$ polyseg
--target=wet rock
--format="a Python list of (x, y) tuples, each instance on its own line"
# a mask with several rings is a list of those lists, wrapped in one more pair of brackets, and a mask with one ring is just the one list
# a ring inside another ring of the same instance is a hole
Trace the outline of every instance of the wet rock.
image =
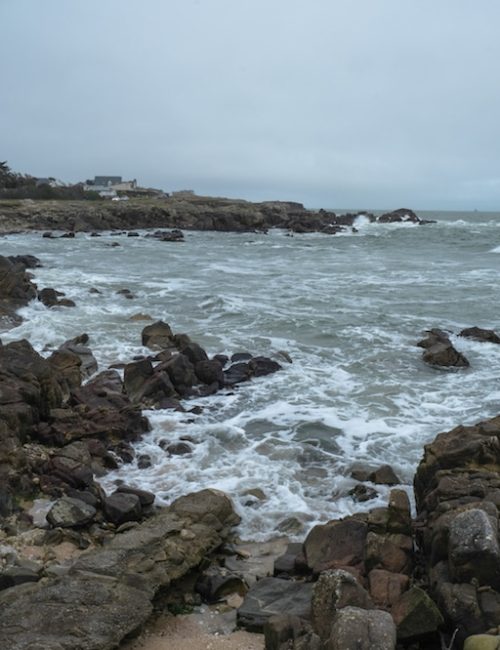
[(162, 321), (158, 321), (145, 327), (142, 332), (142, 345), (154, 349), (162, 349), (167, 348), (173, 345), (173, 334), (170, 326)]
[(50, 308), (57, 306), (62, 306), (71, 307), (75, 306), (74, 301), (64, 298), (59, 298), (59, 296), (64, 296), (63, 292), (59, 292), (52, 288), (45, 288), (38, 292), (38, 300), (46, 306)]
[(380, 610), (367, 610), (354, 607), (345, 607), (336, 613), (331, 625), (331, 635), (325, 646), (325, 650), (345, 650), (349, 649), (364, 650), (396, 650), (396, 629), (391, 615)]
[(193, 450), (191, 446), (185, 442), (169, 443), (165, 441), (160, 441), (160, 447), (166, 452), (170, 455), (184, 455), (191, 454)]
[[(271, 616), (265, 623), (263, 629), (265, 641), (265, 646), (266, 650), (280, 650), (287, 642), (292, 641), (306, 634), (306, 629), (303, 620), (296, 616), (291, 616), (287, 614)], [(312, 647), (308, 644), (307, 648)], [(293, 648), (296, 647), (294, 643)]]
[(376, 498), (379, 494), (374, 489), (361, 483), (359, 483), (347, 493), (352, 496), (354, 501), (361, 502), (365, 502), (372, 499)]
[(373, 609), (374, 605), (369, 595), (350, 573), (342, 570), (334, 570), (321, 573), (318, 580), (314, 586), (312, 601), (311, 617), (313, 628), (324, 642), (330, 637), (332, 622), (336, 612), (348, 606), (364, 609)]
[(250, 353), (244, 352), (240, 352), (238, 353), (234, 353), (231, 357), (231, 363), (235, 363), (246, 362), (252, 359), (252, 355)]
[(142, 513), (140, 497), (136, 494), (115, 492), (111, 495), (103, 498), (103, 507), (104, 513), (108, 521), (118, 526), (126, 522), (139, 520)]
[(165, 399), (177, 395), (174, 387), (167, 372), (159, 370), (155, 370), (149, 359), (142, 359), (140, 361), (128, 364), (124, 367), (124, 386), (127, 393), (133, 403), (149, 407), (157, 405)]
[(410, 502), (407, 494), (404, 490), (394, 489), (390, 492), (388, 508), (388, 515), (387, 530), (392, 533), (402, 534), (409, 536), (412, 534), (412, 523), (410, 506)]
[(122, 484), (117, 488), (116, 493), (132, 494), (138, 497), (141, 505), (141, 507), (147, 507), (153, 504), (155, 499), (155, 494), (145, 490)]
[(117, 295), (121, 295), (123, 296), (127, 299), (133, 299), (136, 297), (135, 296), (129, 289), (125, 288), (118, 290), (116, 292)]
[(411, 209), (402, 208), (386, 213), (377, 218), (378, 223), (400, 223), (404, 222), (413, 223), (419, 223), (420, 219)]
[(208, 385), (215, 383), (220, 387), (224, 386), (225, 379), (221, 364), (216, 360), (206, 360), (197, 362), (194, 367), (195, 373), (198, 379), (202, 382)]
[(437, 329), (427, 330), (427, 337), (416, 344), (424, 348), (424, 352), (422, 356), (423, 360), (430, 365), (441, 367), (453, 367), (462, 368), (470, 365), (466, 357), (456, 350), (452, 344), (447, 334), (441, 330)]
[(147, 454), (142, 454), (138, 456), (137, 461), (137, 465), (139, 469), (146, 469), (152, 466), (152, 464), (151, 457)]
[(251, 359), (248, 363), (251, 375), (255, 377), (265, 376), (273, 373), (278, 371), (282, 369), (281, 365), (275, 361), (265, 357), (259, 356)]
[(430, 633), (436, 632), (444, 622), (442, 615), (433, 600), (420, 587), (413, 587), (403, 594), (398, 602), (392, 607), (392, 615), (397, 627), (397, 632), (398, 640), (404, 641), (417, 639), (425, 636)]
[(17, 261), (15, 262), (8, 258), (0, 255), (0, 323), (4, 323), (10, 327), (18, 323), (23, 319), (16, 315), (16, 310), (25, 305), (37, 295), (36, 285), (32, 282), (30, 277), (26, 270), (25, 264)]
[(53, 527), (66, 528), (85, 526), (91, 522), (96, 515), (96, 509), (92, 506), (79, 499), (68, 497), (63, 497), (56, 502), (47, 515), (47, 520)]
[(72, 339), (67, 341), (60, 346), (59, 350), (64, 351), (68, 351), (76, 355), (81, 361), (80, 371), (83, 380), (88, 378), (98, 370), (98, 364), (91, 350), (87, 345), (89, 339), (88, 335), (84, 333)]
[(322, 525), (315, 526), (309, 533), (304, 543), (304, 551), (308, 567), (315, 573), (319, 573), (324, 570), (344, 566), (354, 566), (363, 562), (368, 528), (365, 521), (352, 517), (348, 517), (341, 520), (332, 521)]
[(168, 375), (175, 389), (180, 396), (186, 396), (194, 384), (198, 382), (194, 371), (194, 367), (187, 357), (182, 354), (177, 354), (170, 360), (162, 363), (157, 366), (157, 370), (165, 371)]
[(500, 337), (492, 330), (483, 329), (478, 327), (470, 327), (462, 330), (459, 334), (460, 337), (464, 337), (474, 339), (472, 340), (491, 342), (491, 343), (500, 344)]
[(262, 631), (264, 625), (271, 616), (285, 613), (305, 619), (309, 619), (310, 615), (312, 591), (312, 584), (279, 579), (280, 578), (264, 578), (256, 583), (247, 593), (243, 604), (239, 609), (237, 615), (237, 624), (251, 631)]
[(232, 386), (249, 380), (251, 376), (251, 372), (248, 363), (242, 362), (237, 362), (230, 366), (228, 369), (224, 370), (224, 381), (226, 386)]
[(393, 469), (390, 465), (384, 465), (369, 474), (368, 480), (376, 484), (393, 485), (397, 485), (401, 483), (400, 479), (398, 477), (395, 473)]

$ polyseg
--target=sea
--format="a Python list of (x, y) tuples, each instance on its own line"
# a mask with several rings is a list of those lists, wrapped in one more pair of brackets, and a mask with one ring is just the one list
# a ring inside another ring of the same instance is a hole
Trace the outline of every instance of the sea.
[[(24, 337), (45, 357), (66, 340), (86, 332), (101, 370), (150, 351), (141, 346), (141, 330), (148, 322), (129, 320), (139, 312), (166, 321), (176, 333), (185, 332), (211, 355), (244, 352), (271, 357), (281, 363), (282, 371), (185, 404), (202, 407), (201, 415), (163, 410), (146, 410), (153, 429), (135, 446), (137, 455), (149, 454), (152, 467), (139, 469), (135, 460), (99, 480), (110, 493), (120, 481), (155, 492), (161, 506), (185, 494), (209, 487), (225, 491), (231, 497), (242, 520), (238, 533), (243, 539), (266, 540), (283, 532), (300, 539), (313, 525), (387, 503), (389, 487), (375, 485), (378, 497), (358, 504), (349, 493), (356, 484), (351, 470), (391, 464), (411, 499), (413, 475), (426, 445), (439, 433), (461, 424), (471, 424), (500, 413), (500, 346), (456, 336), (465, 327), (476, 326), (500, 330), (500, 213), (418, 212), (421, 218), (437, 220), (435, 224), (373, 224), (364, 216), (357, 217), (356, 231), (333, 236), (316, 233), (290, 236), (283, 230), (272, 230), (267, 234), (186, 231), (184, 243), (163, 242), (153, 238), (121, 236), (108, 232), (97, 238), (79, 232), (75, 238), (42, 239), (40, 232), (1, 236), (0, 254), (36, 254), (44, 266), (33, 271), (38, 288), (54, 287), (76, 302), (76, 308), (47, 308), (35, 300), (19, 311), (25, 322), (0, 336), (4, 343)], [(424, 365), (417, 342), (427, 328), (449, 329), (453, 343), (471, 361), (468, 369), (445, 371)], [(188, 438), (193, 449), (190, 455), (170, 456), (159, 446), (162, 441), (176, 442)], [(129, 288), (133, 300), (117, 292)]]

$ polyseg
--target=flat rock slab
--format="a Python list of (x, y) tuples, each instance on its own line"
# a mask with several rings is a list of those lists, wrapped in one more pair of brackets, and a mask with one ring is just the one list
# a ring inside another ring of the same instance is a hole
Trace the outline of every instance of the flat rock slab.
[(152, 601), (156, 592), (198, 565), (206, 555), (221, 545), (230, 526), (237, 522), (229, 500), (223, 493), (212, 490), (204, 490), (196, 494), (181, 498), (168, 509), (131, 530), (117, 535), (105, 547), (83, 554), (63, 577), (43, 580), (38, 583), (17, 586), (5, 590), (0, 596), (0, 649), (5, 650), (109, 650), (117, 647), (122, 639), (145, 623), (152, 611)]
[(242, 605), (239, 609), (237, 619), (239, 625), (251, 631), (262, 631), (265, 622), (273, 615), (286, 614), (306, 619), (310, 618), (313, 583), (298, 582), (269, 577), (258, 581), (248, 592)]

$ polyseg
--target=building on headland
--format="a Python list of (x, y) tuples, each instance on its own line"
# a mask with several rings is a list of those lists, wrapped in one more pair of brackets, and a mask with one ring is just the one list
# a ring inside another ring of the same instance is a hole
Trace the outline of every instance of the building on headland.
[(96, 192), (103, 198), (112, 198), (117, 197), (119, 192), (134, 191), (137, 187), (137, 183), (136, 179), (124, 182), (121, 176), (95, 176), (93, 180), (87, 180), (84, 186), (84, 190)]

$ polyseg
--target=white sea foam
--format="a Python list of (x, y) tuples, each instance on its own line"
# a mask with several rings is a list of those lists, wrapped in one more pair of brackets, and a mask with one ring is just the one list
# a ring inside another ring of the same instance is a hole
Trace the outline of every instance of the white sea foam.
[[(391, 463), (410, 494), (414, 469), (422, 455), (422, 446), (441, 431), (500, 413), (500, 383), (497, 377), (500, 346), (452, 336), (454, 345), (470, 359), (470, 370), (444, 373), (424, 365), (416, 343), (423, 330), (438, 326), (456, 332), (469, 325), (498, 329), (500, 257), (483, 253), (500, 251), (500, 246), (492, 248), (492, 232), (500, 220), (473, 217), (456, 221), (441, 220), (430, 227), (412, 227), (407, 224), (371, 224), (360, 216), (355, 223), (359, 233), (341, 238), (317, 234), (286, 237), (285, 231), (273, 231), (266, 237), (221, 233), (190, 233), (183, 247), (168, 247), (154, 239), (105, 236), (96, 239), (78, 235), (76, 239), (46, 240), (35, 234), (3, 237), (1, 254), (38, 254), (45, 266), (34, 271), (39, 287), (52, 286), (74, 299), (77, 307), (48, 309), (36, 300), (21, 310), (25, 322), (1, 336), (3, 343), (25, 336), (44, 355), (67, 339), (86, 331), (101, 368), (149, 352), (142, 347), (140, 334), (145, 323), (128, 320), (139, 311), (169, 322), (176, 332), (186, 331), (212, 354), (244, 351), (271, 356), (283, 364), (283, 371), (192, 402), (204, 408), (202, 414), (148, 411), (152, 429), (136, 447), (136, 455), (149, 454), (153, 466), (139, 471), (135, 460), (103, 479), (109, 491), (119, 479), (154, 491), (163, 504), (187, 492), (211, 486), (230, 492), (242, 517), (241, 536), (261, 539), (272, 535), (283, 520), (296, 516), (305, 530), (318, 521), (350, 513), (360, 508), (347, 493), (356, 483), (349, 477), (353, 467)], [(176, 442), (187, 436), (194, 451), (188, 456), (170, 456), (158, 445), (162, 441)], [(368, 509), (386, 503), (388, 488), (377, 486), (379, 497), (360, 506)], [(263, 502), (245, 493), (251, 488), (261, 488), (267, 497)], [(136, 297), (131, 301), (115, 293), (122, 288), (129, 288)], [(294, 363), (287, 363), (280, 351), (288, 353)], [(90, 294), (90, 287), (97, 287), (101, 294)], [(121, 247), (111, 248), (106, 244), (117, 241)]]

